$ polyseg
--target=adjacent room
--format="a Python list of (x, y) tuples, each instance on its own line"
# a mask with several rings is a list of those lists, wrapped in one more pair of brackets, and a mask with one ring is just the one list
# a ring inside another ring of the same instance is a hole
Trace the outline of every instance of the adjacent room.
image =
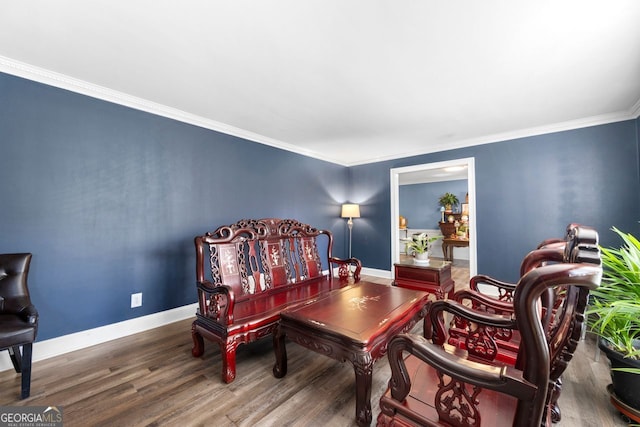
[[(502, 367), (514, 384), (482, 383), (483, 392), (509, 394), (493, 409), (478, 405), (483, 425), (523, 425), (536, 420), (559, 426), (617, 426), (640, 420), (640, 412), (610, 389), (609, 363), (587, 316), (607, 277), (606, 248), (621, 248), (627, 235), (640, 237), (640, 3), (634, 0), (509, 3), (502, 2), (368, 1), (259, 2), (189, 1), (87, 2), (31, 0), (2, 5), (0, 16), (0, 342), (1, 414), (6, 408), (55, 408), (64, 425), (271, 426), (424, 425), (423, 416), (401, 412), (425, 397), (390, 389), (403, 363), (420, 373), (434, 349), (464, 357), (492, 372)], [(465, 323), (457, 317), (480, 308), (467, 295), (477, 292), (492, 301), (501, 296), (473, 283), (479, 275), (509, 284), (511, 291), (492, 309)], [(469, 328), (490, 316), (492, 349), (472, 347)], [(438, 422), (472, 426), (477, 420), (450, 418), (430, 407)], [(419, 385), (427, 394), (440, 380), (421, 372)], [(440, 342), (438, 317), (443, 319), (447, 342)], [(435, 371), (452, 373), (437, 362)]]

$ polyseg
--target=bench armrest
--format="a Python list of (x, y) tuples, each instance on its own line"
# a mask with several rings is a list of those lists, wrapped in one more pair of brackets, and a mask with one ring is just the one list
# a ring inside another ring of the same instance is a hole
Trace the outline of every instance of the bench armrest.
[(201, 281), (196, 284), (197, 288), (200, 292), (199, 300), (201, 315), (221, 322), (225, 324), (232, 324), (234, 318), (233, 314), (235, 302), (235, 295), (233, 291), (230, 287), (225, 285), (215, 286), (210, 281)]
[(347, 279), (351, 270), (351, 267), (355, 267), (353, 273), (353, 277), (356, 282), (360, 280), (360, 273), (362, 268), (362, 264), (360, 260), (356, 258), (341, 259), (334, 257), (330, 257), (329, 260), (330, 264), (338, 264), (338, 277), (341, 279)]

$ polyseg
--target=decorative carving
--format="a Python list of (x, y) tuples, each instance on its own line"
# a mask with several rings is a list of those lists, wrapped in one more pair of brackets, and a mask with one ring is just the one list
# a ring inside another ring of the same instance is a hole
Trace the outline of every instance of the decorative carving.
[(453, 425), (481, 426), (481, 417), (477, 407), (478, 403), (477, 397), (483, 389), (477, 386), (466, 385), (449, 377), (449, 381), (445, 383), (445, 376), (440, 372), (438, 372), (439, 381), (438, 390), (435, 397), (435, 405), (440, 419)]
[(213, 294), (208, 294), (208, 297), (206, 301), (206, 312), (202, 314), (209, 318), (219, 321), (221, 320), (222, 308), (224, 306), (226, 306), (226, 298), (222, 295), (218, 293)]
[(297, 335), (293, 336), (288, 335), (288, 337), (294, 341), (302, 346), (329, 357), (334, 357), (334, 351), (332, 346), (323, 343), (311, 338)]
[(474, 330), (470, 330), (465, 341), (466, 348), (469, 353), (487, 360), (494, 360), (497, 354), (497, 346), (493, 337), (496, 328), (480, 325), (478, 325)]
[(272, 246), (270, 255), (271, 257), (271, 261), (273, 265), (279, 265), (280, 259), (280, 255), (277, 248), (278, 247)]
[(349, 300), (349, 305), (350, 303), (349, 309), (354, 310), (364, 311), (367, 307), (367, 302), (372, 301), (378, 301), (380, 300), (380, 296), (371, 297), (367, 296), (364, 296), (360, 297), (354, 297)]
[(372, 376), (374, 361), (370, 352), (357, 352), (351, 354), (351, 361), (354, 367), (356, 374), (357, 375)]

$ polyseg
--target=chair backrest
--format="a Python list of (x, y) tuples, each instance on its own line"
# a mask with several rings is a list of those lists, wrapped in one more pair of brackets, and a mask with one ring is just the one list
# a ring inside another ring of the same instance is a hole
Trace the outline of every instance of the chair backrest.
[(564, 239), (548, 239), (542, 242), (536, 249), (525, 256), (521, 264), (520, 271), (520, 276), (524, 275), (533, 268), (537, 267), (546, 263), (557, 262), (569, 262), (573, 250), (577, 245), (598, 247), (598, 233), (594, 228), (573, 223), (567, 226), (567, 230)]
[(0, 299), (0, 312), (7, 313), (18, 313), (25, 307), (31, 304), (27, 281), (30, 264), (32, 257), (32, 253), (16, 253), (12, 254), (0, 254)]
[(216, 230), (195, 238), (196, 254), (196, 274), (198, 282), (206, 281), (207, 263), (211, 274), (210, 279), (213, 286), (225, 285), (231, 288), (237, 301), (268, 290), (297, 283), (303, 280), (323, 277), (323, 272), (321, 259), (316, 239), (323, 234), (327, 239), (327, 255), (329, 259), (333, 240), (331, 233), (325, 230), (319, 230), (296, 220), (269, 218), (256, 220), (243, 220), (231, 225), (220, 227)]

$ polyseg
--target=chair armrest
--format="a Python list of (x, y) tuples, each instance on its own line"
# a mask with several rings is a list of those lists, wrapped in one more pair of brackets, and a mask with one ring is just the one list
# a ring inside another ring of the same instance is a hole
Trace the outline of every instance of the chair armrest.
[(552, 262), (553, 263), (560, 263), (568, 261), (565, 258), (564, 246), (556, 248), (554, 247), (548, 247), (540, 249), (537, 249), (528, 253), (523, 260), (520, 269), (520, 276), (523, 276), (534, 268), (538, 267), (546, 263)]
[(444, 344), (446, 337), (446, 331), (444, 323), (443, 312), (448, 312), (466, 321), (497, 328), (510, 329), (516, 329), (516, 321), (512, 315), (504, 315), (481, 312), (465, 306), (455, 301), (449, 300), (439, 300), (429, 303), (429, 309), (428, 314), (425, 319), (425, 338), (431, 338), (435, 344)]
[(492, 309), (494, 313), (509, 314), (513, 313), (513, 303), (509, 301), (500, 300), (477, 291), (466, 289), (458, 291), (454, 294), (453, 300), (462, 303), (466, 300), (471, 301), (473, 309), (477, 310), (488, 311), (487, 309)]
[[(226, 324), (232, 324), (234, 318), (233, 313), (235, 302), (235, 293), (230, 287), (225, 285), (215, 286), (209, 281), (201, 281), (196, 283), (197, 289), (209, 295), (209, 304), (212, 304), (208, 311), (216, 313), (218, 318), (222, 320)], [(203, 298), (199, 301), (201, 310), (205, 308), (204, 305), (207, 304), (207, 297)], [(220, 300), (224, 298), (224, 302)], [(205, 315), (205, 313), (200, 314)]]
[(392, 339), (389, 345), (388, 358), (391, 369), (391, 379), (389, 383), (391, 390), (392, 397), (399, 402), (403, 402), (411, 390), (411, 379), (404, 360), (403, 353), (407, 352), (446, 375), (453, 377), (460, 381), (505, 393), (521, 399), (533, 399), (538, 388), (523, 379), (521, 371), (505, 365), (493, 365), (472, 361), (464, 357), (449, 352), (441, 346), (429, 342), (422, 337), (408, 334), (400, 334)]
[(338, 271), (338, 275), (340, 279), (345, 279), (349, 277), (350, 267), (354, 266), (353, 277), (356, 282), (360, 280), (360, 275), (362, 267), (362, 263), (359, 259), (355, 258), (342, 259), (334, 257), (330, 257), (329, 262), (333, 264), (337, 264), (339, 268)]
[(38, 312), (28, 296), (20, 296), (14, 298), (2, 299), (1, 303), (3, 312), (15, 314), (23, 320), (31, 325), (35, 325), (38, 320)]
[(536, 249), (549, 248), (547, 247), (562, 248), (566, 245), (566, 240), (563, 238), (548, 238), (550, 239), (546, 239), (539, 243)]
[(36, 325), (38, 321), (39, 315), (38, 311), (33, 304), (29, 304), (20, 310), (19, 315), (21, 317), (27, 322), (31, 325)]
[(513, 294), (515, 290), (516, 285), (512, 283), (501, 281), (485, 275), (476, 275), (470, 279), (469, 288), (477, 292), (483, 293), (480, 289), (478, 285), (486, 285), (491, 286), (497, 289), (498, 293), (497, 299), (503, 301), (508, 301), (512, 300)]

